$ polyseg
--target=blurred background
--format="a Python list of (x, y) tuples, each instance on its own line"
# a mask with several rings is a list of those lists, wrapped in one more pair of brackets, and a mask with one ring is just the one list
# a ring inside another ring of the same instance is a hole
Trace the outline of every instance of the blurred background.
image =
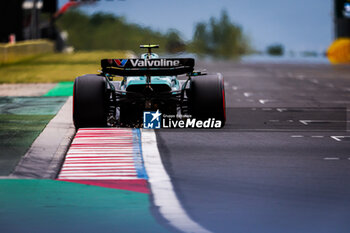
[[(2, 2), (1, 13), (1, 28), (0, 41), (2, 45), (44, 39), (53, 42), (53, 49), (57, 52), (91, 51), (102, 50), (130, 50), (138, 52), (138, 44), (156, 43), (161, 45), (160, 53), (173, 54), (186, 53), (196, 57), (211, 59), (232, 59), (244, 61), (310, 62), (323, 63), (350, 63), (350, 41), (350, 0), (326, 0), (322, 1), (314, 0), (305, 1), (301, 0), (290, 0), (286, 1), (272, 0), (261, 1), (253, 0), (223, 0), (219, 1), (199, 0), (186, 1), (182, 0), (175, 1), (153, 0), (143, 1), (129, 0), (12, 0)], [(48, 45), (38, 45), (33, 49), (28, 47), (19, 51), (23, 53), (27, 50), (36, 50), (29, 53), (49, 52), (52, 48)], [(339, 38), (343, 39), (340, 46), (338, 41), (329, 52), (330, 46)], [(2, 57), (2, 63), (15, 59), (8, 55), (7, 58)]]
[[(99, 191), (94, 186), (59, 183), (50, 180), (12, 179), (17, 167), (23, 168), (25, 177), (47, 177), (56, 160), (58, 170), (62, 162), (57, 156), (61, 151), (63, 156), (75, 131), (72, 124), (71, 102), (75, 77), (99, 73), (101, 58), (129, 58), (141, 53), (140, 44), (159, 44), (161, 56), (196, 57), (196, 69), (206, 68), (209, 73), (223, 73), (227, 123), (223, 130), (163, 130), (156, 132), (159, 154), (173, 184), (163, 188), (173, 189), (183, 208), (194, 221), (213, 232), (325, 232), (340, 233), (349, 232), (350, 204), (350, 133), (350, 0), (106, 0), (2, 0), (0, 8), (0, 188), (0, 232), (66, 232), (101, 232), (111, 229), (127, 229), (131, 232), (158, 232), (144, 227), (146, 222), (152, 224), (151, 217), (168, 227), (170, 222), (160, 214), (165, 212), (149, 195), (137, 197), (129, 193), (121, 194), (107, 189)], [(31, 149), (32, 144), (55, 116), (55, 120), (42, 135), (48, 135), (46, 142), (41, 136)], [(99, 174), (84, 168), (76, 174)], [(174, 202), (169, 202), (170, 213), (174, 213)], [(176, 213), (179, 222), (184, 217)], [(44, 169), (46, 161), (46, 157), (49, 169)]]

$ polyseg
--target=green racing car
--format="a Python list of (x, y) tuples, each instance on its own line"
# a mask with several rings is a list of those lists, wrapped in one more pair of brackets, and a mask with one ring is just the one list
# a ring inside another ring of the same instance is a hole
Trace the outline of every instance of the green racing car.
[[(140, 48), (148, 49), (147, 53), (142, 54), (140, 58), (126, 59), (101, 59), (101, 65), (102, 69), (100, 74), (88, 74), (76, 78), (74, 83), (73, 98), (73, 120), (76, 128), (95, 127), (111, 127), (115, 126), (126, 127), (143, 127), (143, 112), (148, 111), (158, 111), (165, 115), (180, 116), (188, 116), (193, 119), (202, 120), (212, 119), (221, 122), (222, 128), (226, 121), (225, 98), (224, 82), (222, 74), (209, 75), (204, 72), (194, 71), (195, 62), (194, 58), (161, 58), (151, 50), (160, 46), (156, 45), (141, 45)], [(113, 81), (114, 76), (123, 76), (123, 81)]]

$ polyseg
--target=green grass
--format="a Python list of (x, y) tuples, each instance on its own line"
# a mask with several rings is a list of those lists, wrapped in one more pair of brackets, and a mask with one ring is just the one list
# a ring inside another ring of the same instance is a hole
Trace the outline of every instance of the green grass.
[(94, 51), (90, 52), (78, 52), (71, 54), (65, 54), (59, 53), (43, 55), (11, 64), (0, 65), (0, 83), (53, 83), (67, 81), (73, 81), (78, 76), (91, 73), (97, 73), (100, 68), (100, 60), (104, 58), (125, 58), (131, 55), (129, 52), (123, 51)]

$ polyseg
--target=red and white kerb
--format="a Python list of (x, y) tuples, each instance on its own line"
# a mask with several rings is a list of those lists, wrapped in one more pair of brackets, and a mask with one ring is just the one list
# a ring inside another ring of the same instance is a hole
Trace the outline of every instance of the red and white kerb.
[(146, 178), (144, 172), (142, 157), (140, 148), (134, 143), (135, 137), (135, 132), (131, 129), (109, 128), (90, 128), (88, 129), (79, 129), (70, 147), (60, 173), (57, 179), (64, 180), (129, 180), (144, 179)]

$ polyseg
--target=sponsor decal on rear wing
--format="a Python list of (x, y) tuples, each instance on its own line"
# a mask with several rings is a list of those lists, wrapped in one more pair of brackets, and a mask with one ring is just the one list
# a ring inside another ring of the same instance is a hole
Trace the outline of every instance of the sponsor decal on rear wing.
[(162, 75), (177, 75), (181, 74), (190, 73), (193, 71), (194, 63), (194, 59), (190, 58), (172, 59), (166, 59), (106, 59), (101, 60), (101, 65), (103, 73), (108, 73), (117, 75), (128, 76), (149, 75), (153, 76)]

